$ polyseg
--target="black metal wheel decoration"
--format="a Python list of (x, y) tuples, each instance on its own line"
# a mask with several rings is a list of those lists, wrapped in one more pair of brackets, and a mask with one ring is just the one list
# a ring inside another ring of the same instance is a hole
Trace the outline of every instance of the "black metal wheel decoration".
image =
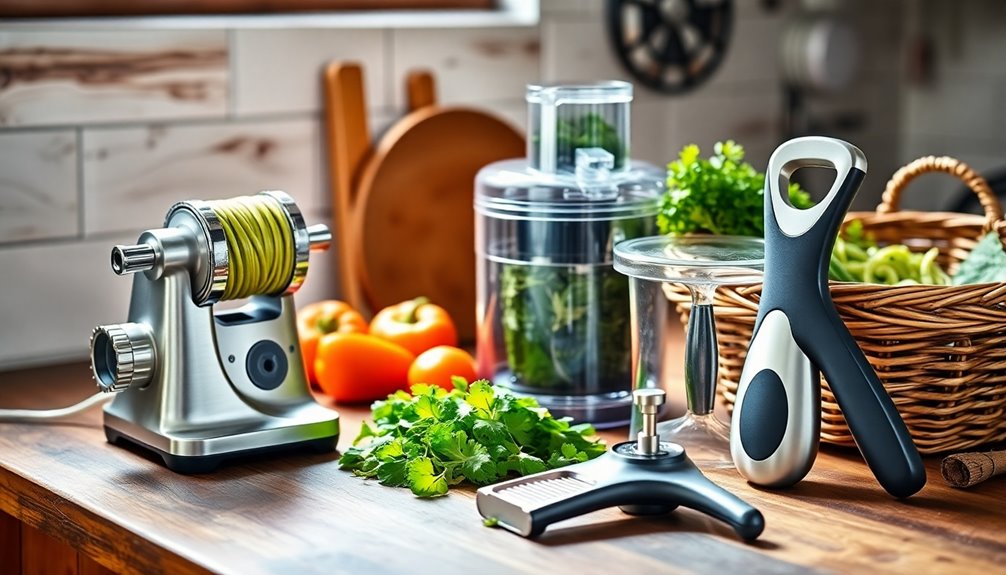
[(607, 19), (611, 40), (621, 62), (638, 81), (653, 89), (670, 94), (687, 92), (708, 79), (723, 60), (733, 25), (733, 0), (607, 0)]

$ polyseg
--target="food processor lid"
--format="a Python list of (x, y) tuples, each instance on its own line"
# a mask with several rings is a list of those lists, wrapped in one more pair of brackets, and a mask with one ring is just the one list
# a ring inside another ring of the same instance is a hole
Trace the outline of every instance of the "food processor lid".
[(614, 268), (631, 277), (663, 282), (734, 284), (755, 283), (761, 281), (764, 267), (764, 240), (760, 238), (735, 236), (707, 235), (691, 235), (682, 237), (656, 236), (632, 239), (614, 245)]
[(628, 170), (607, 173), (603, 178), (590, 182), (575, 174), (542, 172), (529, 168), (526, 160), (516, 159), (493, 164), (480, 171), (474, 205), (477, 212), (491, 217), (522, 219), (573, 221), (592, 221), (655, 216), (658, 210), (661, 196), (665, 189), (664, 172), (651, 165), (641, 162), (632, 162)]
[(633, 88), (631, 83), (617, 80), (575, 83), (539, 84), (528, 84), (525, 99), (532, 103), (544, 103), (552, 105), (557, 105), (565, 103), (590, 104), (629, 103), (633, 98)]

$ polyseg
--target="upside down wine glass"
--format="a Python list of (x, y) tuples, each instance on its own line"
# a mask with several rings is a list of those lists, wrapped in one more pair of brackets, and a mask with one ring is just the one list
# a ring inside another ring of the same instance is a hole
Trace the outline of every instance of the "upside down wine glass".
[[(762, 280), (764, 245), (762, 239), (731, 236), (694, 235), (679, 238), (660, 236), (625, 241), (615, 246), (615, 269), (629, 276), (633, 334), (634, 380), (636, 388), (663, 387), (664, 373), (669, 367), (668, 350), (669, 330), (678, 328), (673, 321), (676, 299), (672, 284), (682, 285), (690, 292), (691, 300), (686, 336), (684, 367), (687, 409), (682, 417), (657, 424), (660, 439), (680, 444), (686, 448), (692, 460), (701, 467), (729, 467), (733, 466), (729, 446), (729, 427), (714, 414), (718, 368), (718, 348), (714, 311), (714, 297), (717, 286), (755, 283)], [(634, 414), (631, 428), (633, 438), (640, 423), (639, 414)]]

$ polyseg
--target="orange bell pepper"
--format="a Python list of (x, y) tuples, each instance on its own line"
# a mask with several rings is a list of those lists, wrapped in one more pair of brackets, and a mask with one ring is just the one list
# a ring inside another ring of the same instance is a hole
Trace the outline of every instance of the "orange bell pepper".
[(319, 386), (324, 393), (341, 403), (365, 402), (383, 398), (396, 391), (408, 388), (408, 370), (415, 358), (409, 351), (398, 345), (375, 336), (356, 333), (330, 333), (320, 339), (314, 366)]
[(373, 318), (370, 325), (370, 333), (402, 346), (413, 354), (418, 355), (429, 349), (440, 345), (457, 346), (457, 331), (448, 313), (442, 308), (429, 302), (424, 296), (382, 309)]
[(297, 318), (298, 335), (303, 359), (306, 369), (309, 383), (317, 384), (317, 380), (314, 367), (319, 341), (324, 335), (331, 333), (368, 333), (368, 324), (362, 315), (345, 302), (336, 300), (326, 300), (307, 305), (298, 311)]

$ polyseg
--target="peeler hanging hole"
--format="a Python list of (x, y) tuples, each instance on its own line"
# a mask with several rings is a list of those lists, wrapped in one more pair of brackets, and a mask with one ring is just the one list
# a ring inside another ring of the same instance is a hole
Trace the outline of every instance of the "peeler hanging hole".
[[(786, 203), (795, 209), (802, 211), (810, 208), (818, 204), (826, 197), (838, 178), (838, 174), (834, 166), (802, 166), (793, 171), (788, 178), (784, 175), (780, 174), (779, 190)], [(794, 206), (790, 200), (788, 192), (788, 186), (791, 182), (799, 185), (803, 191), (807, 193), (810, 198), (811, 205), (806, 208)]]

